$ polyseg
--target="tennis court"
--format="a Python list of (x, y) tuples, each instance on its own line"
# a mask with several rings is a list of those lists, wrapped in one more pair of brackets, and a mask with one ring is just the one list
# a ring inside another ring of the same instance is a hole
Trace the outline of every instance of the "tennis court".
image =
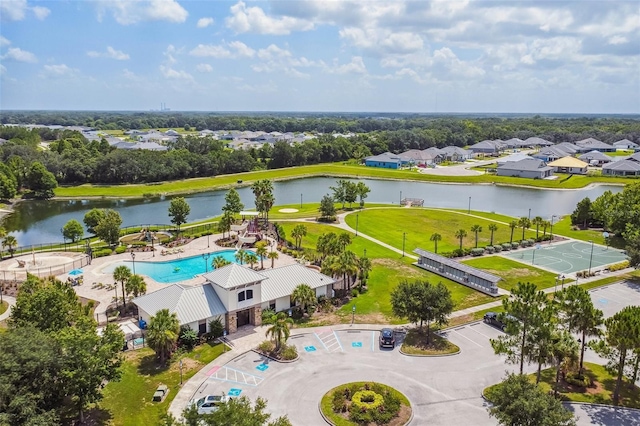
[(591, 269), (598, 269), (602, 266), (627, 260), (627, 256), (620, 250), (585, 242), (573, 241), (559, 244), (540, 244), (534, 248), (508, 253), (503, 253), (504, 256), (517, 261), (531, 265), (538, 266), (560, 273), (572, 273), (589, 269), (591, 258)]

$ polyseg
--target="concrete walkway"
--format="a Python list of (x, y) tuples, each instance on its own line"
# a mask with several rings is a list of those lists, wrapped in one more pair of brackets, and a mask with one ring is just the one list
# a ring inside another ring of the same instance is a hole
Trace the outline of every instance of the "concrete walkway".
[(16, 299), (13, 297), (5, 295), (3, 295), (3, 301), (7, 302), (8, 304), (8, 309), (2, 314), (0, 314), (0, 321), (4, 321), (5, 320), (10, 316), (12, 308), (14, 307), (16, 303)]

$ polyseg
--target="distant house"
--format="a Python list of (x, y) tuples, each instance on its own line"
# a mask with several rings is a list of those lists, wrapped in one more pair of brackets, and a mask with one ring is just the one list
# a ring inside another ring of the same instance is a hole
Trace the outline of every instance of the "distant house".
[(614, 152), (617, 148), (613, 146), (593, 138), (589, 138), (581, 140), (574, 143), (581, 148), (581, 152), (589, 152), (595, 150), (602, 152)]
[(571, 155), (573, 155), (580, 152), (584, 152), (582, 148), (578, 146), (568, 142), (561, 142), (563, 143), (559, 143), (554, 146), (555, 148), (560, 149), (566, 152)]
[(544, 139), (537, 137), (530, 137), (524, 141), (524, 146), (529, 147), (544, 147), (553, 145), (553, 143)]
[(544, 161), (532, 158), (511, 162), (507, 162), (497, 167), (497, 175), (499, 176), (520, 177), (538, 179), (543, 179), (553, 175), (553, 168), (546, 165)]
[(602, 170), (602, 175), (619, 176), (640, 176), (640, 162), (628, 159), (613, 162), (603, 165)]
[(629, 149), (638, 150), (639, 146), (639, 145), (627, 139), (623, 139), (612, 144), (616, 149), (620, 149), (629, 150)]
[(406, 163), (412, 164), (418, 166), (432, 165), (438, 162), (442, 159), (442, 155), (434, 153), (433, 151), (412, 149), (414, 150), (409, 150), (398, 155), (398, 156), (403, 164)]
[[(439, 153), (443, 156), (444, 160), (448, 161), (457, 162), (463, 162), (473, 157), (473, 152), (456, 146), (448, 146), (443, 148), (439, 149)], [(434, 148), (429, 148), (429, 150), (436, 149)]]
[(607, 163), (613, 161), (612, 158), (603, 153), (599, 151), (593, 151), (589, 152), (578, 157), (578, 159), (586, 162), (590, 165), (595, 165), (600, 166)]
[(365, 165), (369, 167), (387, 168), (394, 169), (399, 169), (403, 163), (401, 159), (398, 155), (386, 152), (378, 155), (365, 158)]
[(508, 162), (514, 162), (519, 161), (525, 159), (531, 159), (532, 157), (525, 153), (519, 152), (511, 154), (505, 157), (502, 157), (497, 159), (497, 163), (498, 165), (502, 165)]
[(581, 174), (586, 174), (588, 165), (586, 162), (574, 157), (569, 156), (558, 159), (552, 162), (548, 163), (548, 166), (553, 167), (554, 171), (558, 173)]
[(473, 154), (494, 155), (498, 155), (501, 149), (501, 143), (496, 142), (491, 140), (484, 140), (468, 147), (468, 148)]
[(565, 151), (555, 146), (548, 146), (540, 149), (537, 153), (530, 155), (534, 158), (542, 160), (546, 162), (554, 161), (561, 158), (571, 155)]
[(512, 149), (514, 149), (522, 147), (524, 143), (524, 141), (518, 138), (512, 138), (505, 141), (504, 142), (507, 148)]

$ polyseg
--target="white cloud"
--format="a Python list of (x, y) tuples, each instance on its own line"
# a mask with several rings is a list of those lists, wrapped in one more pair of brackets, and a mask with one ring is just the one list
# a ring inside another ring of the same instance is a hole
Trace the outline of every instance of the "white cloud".
[(629, 40), (626, 37), (618, 35), (612, 36), (614, 37), (609, 38), (608, 43), (612, 45), (618, 45), (628, 43)]
[(31, 8), (31, 9), (37, 19), (42, 20), (43, 20), (49, 15), (51, 11), (48, 8), (39, 6), (35, 6)]
[(213, 24), (214, 23), (214, 19), (210, 17), (203, 17), (205, 18), (200, 18), (197, 22), (197, 28), (205, 28)]
[(185, 71), (183, 70), (175, 70), (169, 66), (161, 65), (159, 68), (164, 77), (168, 79), (182, 80), (190, 82), (194, 82), (193, 76)]
[(94, 58), (101, 57), (118, 60), (126, 60), (130, 59), (130, 56), (122, 51), (116, 50), (110, 46), (107, 46), (106, 52), (102, 52), (92, 51), (87, 52), (87, 55)]
[(122, 25), (129, 25), (145, 21), (166, 21), (174, 23), (181, 23), (185, 22), (188, 16), (188, 12), (175, 0), (101, 0), (98, 4), (98, 20), (102, 20), (103, 16), (107, 13), (111, 13), (116, 21)]
[(66, 64), (58, 64), (54, 65), (44, 65), (44, 71), (42, 75), (46, 77), (56, 78), (65, 77), (70, 77), (74, 76), (78, 74), (78, 70), (67, 66)]
[(349, 27), (339, 31), (340, 37), (347, 41), (352, 45), (359, 48), (375, 51), (379, 53), (406, 53), (418, 51), (423, 49), (423, 41), (420, 35), (410, 32), (393, 32), (387, 29), (373, 28), (363, 28)]
[(344, 74), (353, 73), (362, 74), (366, 74), (367, 70), (362, 58), (363, 57), (357, 56), (353, 56), (350, 63), (339, 65), (338, 66), (336, 62), (332, 67), (327, 67), (327, 71), (334, 74)]
[(287, 35), (295, 31), (308, 31), (314, 29), (314, 22), (287, 16), (278, 18), (267, 16), (261, 7), (247, 7), (243, 1), (240, 1), (230, 8), (231, 16), (225, 19), (227, 27), (233, 30), (237, 33), (249, 33), (280, 35)]
[(23, 20), (26, 16), (26, 11), (31, 11), (37, 19), (42, 20), (46, 18), (50, 14), (50, 10), (47, 7), (37, 6), (32, 7), (28, 6), (27, 0), (2, 0), (0, 3), (0, 15), (2, 20), (17, 21)]
[(34, 63), (38, 62), (36, 56), (32, 53), (21, 49), (16, 47), (17, 48), (9, 48), (6, 54), (1, 58), (6, 59), (14, 60), (20, 62)]
[(250, 58), (255, 55), (256, 51), (240, 41), (235, 41), (221, 45), (210, 45), (200, 44), (189, 52), (190, 55), (200, 57), (212, 57), (217, 59), (228, 58), (234, 58), (243, 57)]
[(213, 67), (211, 65), (203, 63), (196, 65), (196, 69), (198, 72), (205, 73), (209, 73), (213, 71)]
[(255, 53), (255, 50), (249, 47), (245, 44), (239, 41), (234, 41), (229, 43), (229, 47), (230, 47), (236, 51), (236, 55), (242, 57), (253, 57)]
[(0, 47), (7, 46), (5, 45), (9, 45), (12, 43), (9, 40), (4, 37), (0, 35)]

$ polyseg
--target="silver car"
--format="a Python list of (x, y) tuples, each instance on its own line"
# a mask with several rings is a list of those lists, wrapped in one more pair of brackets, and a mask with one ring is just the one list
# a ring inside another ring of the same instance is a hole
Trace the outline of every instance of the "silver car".
[(196, 405), (198, 414), (206, 414), (211, 413), (217, 410), (220, 405), (224, 404), (230, 400), (229, 396), (221, 395), (207, 395), (192, 401), (192, 404)]

